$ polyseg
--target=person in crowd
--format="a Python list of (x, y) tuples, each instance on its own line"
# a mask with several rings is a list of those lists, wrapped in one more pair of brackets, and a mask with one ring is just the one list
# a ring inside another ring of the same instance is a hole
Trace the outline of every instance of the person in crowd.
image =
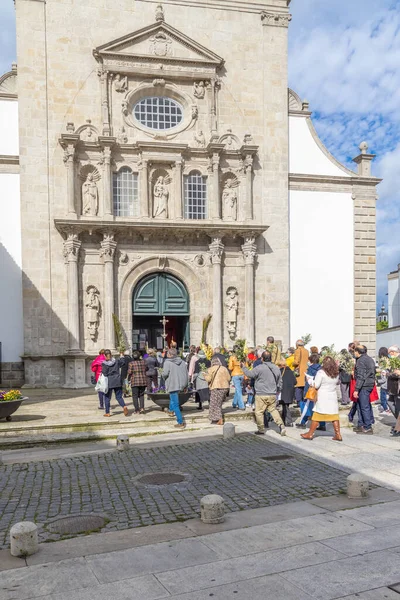
[[(91, 370), (94, 374), (96, 384), (102, 372), (102, 363), (106, 360), (104, 355), (105, 349), (100, 349), (98, 356), (94, 360), (91, 365)], [(98, 405), (99, 410), (104, 410), (104, 393), (98, 390), (99, 407)]]
[[(400, 376), (400, 371), (395, 370), (389, 374), (387, 379), (388, 401), (388, 405), (390, 410), (397, 420), (400, 413), (400, 384), (399, 380)], [(393, 345), (389, 347), (388, 352), (389, 358), (396, 358), (400, 356), (400, 351), (399, 346)]]
[(241, 410), (245, 410), (242, 394), (243, 372), (241, 365), (236, 353), (237, 351), (237, 347), (233, 347), (233, 352), (229, 359), (228, 368), (230, 372), (235, 390), (235, 392), (232, 404), (232, 408), (237, 408)]
[(323, 360), (321, 369), (317, 372), (314, 382), (314, 386), (318, 391), (318, 396), (314, 406), (311, 424), (309, 431), (301, 436), (304, 440), (312, 440), (315, 432), (321, 422), (332, 422), (334, 430), (333, 441), (343, 441), (340, 432), (339, 411), (339, 407), (336, 389), (339, 379), (339, 368), (334, 359), (327, 355)]
[(300, 402), (304, 399), (305, 376), (308, 366), (309, 352), (304, 346), (304, 341), (300, 339), (296, 341), (296, 351), (295, 351), (293, 364), (297, 378), (295, 392), (295, 397), (296, 401), (300, 406)]
[(111, 398), (113, 390), (118, 403), (123, 409), (124, 415), (127, 417), (129, 413), (128, 409), (124, 402), (122, 390), (122, 381), (120, 369), (123, 359), (116, 360), (116, 359), (112, 357), (111, 351), (108, 349), (104, 351), (105, 360), (102, 364), (102, 374), (108, 378), (108, 392), (104, 395), (105, 409), (105, 417), (111, 417), (110, 408)]
[(148, 379), (146, 373), (147, 366), (145, 360), (141, 359), (140, 353), (137, 351), (133, 352), (132, 360), (129, 364), (128, 369), (128, 377), (132, 391), (132, 396), (135, 414), (145, 414), (144, 403), (144, 395)]
[(276, 344), (273, 336), (268, 336), (267, 341), (266, 349), (271, 355), (271, 362), (276, 365), (280, 364), (281, 356), (281, 352), (279, 346)]
[(211, 362), (207, 359), (204, 351), (199, 349), (198, 355), (198, 359), (195, 364), (194, 373), (194, 384), (196, 392), (196, 401), (198, 404), (198, 410), (202, 410), (204, 402), (210, 402), (210, 392), (209, 387), (204, 375), (206, 370), (211, 366)]
[(388, 348), (384, 347), (381, 347), (378, 352), (378, 361), (379, 375), (377, 379), (378, 383), (380, 387), (380, 407), (379, 409), (381, 413), (391, 414), (388, 403), (388, 374), (390, 365), (389, 360)]
[(179, 393), (188, 387), (188, 373), (187, 366), (184, 360), (179, 357), (175, 348), (170, 348), (167, 353), (167, 358), (163, 367), (163, 377), (165, 381), (166, 390), (169, 394), (170, 398), (170, 411), (174, 413), (178, 423), (173, 427), (180, 429), (184, 429), (185, 427), (179, 403)]
[(189, 352), (187, 356), (186, 357), (186, 362), (189, 368), (189, 366), (192, 358), (196, 353), (196, 346), (194, 345), (190, 345)]
[(221, 347), (218, 346), (214, 348), (213, 355), (211, 358), (211, 359), (216, 358), (218, 358), (222, 366), (223, 366), (226, 368), (227, 368), (227, 364), (226, 357), (221, 351)]
[(294, 370), (294, 366), (293, 366), (295, 350), (293, 347), (289, 347), (286, 354), (286, 364), (293, 372)]
[(157, 388), (158, 384), (158, 361), (156, 355), (155, 349), (150, 349), (148, 353), (148, 357), (144, 361), (146, 369), (145, 374), (146, 372), (147, 393), (151, 393), (153, 388)]
[(370, 396), (375, 384), (375, 373), (376, 369), (374, 360), (368, 356), (366, 347), (362, 345), (358, 345), (355, 349), (356, 366), (355, 367), (355, 390), (352, 396), (357, 400), (358, 420), (358, 427), (354, 428), (355, 432), (361, 434), (373, 434), (372, 425), (374, 421), (373, 413), (370, 401)]
[(293, 372), (287, 364), (286, 360), (282, 358), (279, 366), (280, 368), (282, 379), (282, 387), (279, 399), (279, 403), (282, 407), (282, 417), (285, 427), (293, 427), (293, 422), (290, 407), (290, 405), (294, 403), (296, 379)]
[(120, 363), (121, 373), (121, 378), (123, 386), (123, 393), (124, 397), (130, 396), (129, 387), (129, 383), (127, 379), (128, 367), (129, 363), (133, 360), (128, 349), (125, 352), (121, 353)]
[[(319, 362), (320, 359), (319, 354), (314, 353), (309, 356), (309, 366), (306, 372), (305, 380), (304, 393), (304, 398), (300, 402), (301, 418), (299, 423), (296, 423), (296, 427), (304, 429), (306, 428), (308, 420), (312, 417), (312, 413), (314, 405), (314, 402), (310, 400), (305, 398), (305, 397), (310, 386), (309, 380), (314, 381), (316, 375), (321, 368), (321, 364)], [(324, 431), (326, 430), (325, 423), (320, 423), (318, 429)]]
[[(347, 371), (339, 365), (339, 377), (341, 397), (341, 404), (344, 406), (351, 404), (350, 393), (350, 386), (352, 374)], [(344, 357), (349, 356), (348, 350), (342, 348), (341, 353)]]
[(200, 347), (195, 347), (195, 352), (192, 357), (189, 364), (188, 371), (189, 381), (192, 385), (194, 383), (194, 379), (195, 365), (199, 358), (198, 354), (200, 350)]
[(254, 362), (253, 363), (253, 368), (261, 364), (262, 364), (262, 358), (261, 358), (264, 351), (264, 348), (261, 346), (257, 346), (256, 351), (256, 358)]
[(245, 404), (246, 408), (253, 408), (253, 405), (255, 401), (254, 389), (253, 389), (251, 380), (246, 380), (245, 386), (245, 390), (244, 391), (247, 396), (247, 400)]
[(256, 398), (256, 406), (255, 415), (257, 426), (257, 435), (265, 435), (264, 415), (265, 411), (268, 411), (279, 428), (282, 436), (286, 435), (286, 430), (282, 419), (276, 407), (276, 398), (282, 387), (282, 376), (279, 368), (271, 362), (271, 355), (268, 351), (264, 351), (262, 355), (262, 364), (250, 370), (245, 367), (243, 362), (242, 365), (243, 373), (248, 377), (253, 379), (254, 383)]
[(311, 346), (310, 349), (310, 355), (313, 354), (318, 354), (319, 356), (319, 352), (318, 347), (314, 346)]
[(348, 344), (348, 350), (352, 357), (355, 358), (355, 353), (356, 343), (354, 342), (352, 342)]
[(208, 382), (210, 393), (209, 418), (212, 424), (223, 425), (223, 421), (222, 406), (229, 391), (231, 377), (228, 370), (216, 355), (211, 358), (211, 366), (204, 374), (204, 379)]

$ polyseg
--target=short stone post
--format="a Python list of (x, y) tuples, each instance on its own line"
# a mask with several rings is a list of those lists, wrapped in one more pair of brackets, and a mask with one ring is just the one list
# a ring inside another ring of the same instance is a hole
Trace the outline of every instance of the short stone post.
[(225, 423), (223, 426), (223, 435), (224, 439), (230, 439), (235, 437), (235, 425), (231, 423)]
[(38, 530), (36, 525), (31, 522), (26, 521), (15, 524), (10, 531), (10, 552), (12, 556), (19, 557), (25, 557), (36, 553), (39, 549), (38, 540)]
[(347, 476), (347, 494), (348, 498), (353, 499), (366, 498), (369, 494), (369, 482), (366, 476), (359, 474), (355, 473)]
[(225, 518), (225, 507), (224, 500), (221, 496), (213, 494), (214, 495), (208, 495), (202, 498), (200, 503), (201, 513), (201, 519), (204, 523), (211, 524), (216, 524), (224, 522)]
[(124, 451), (128, 449), (129, 449), (129, 442), (130, 444), (129, 436), (125, 434), (121, 434), (117, 436), (117, 450), (120, 451)]

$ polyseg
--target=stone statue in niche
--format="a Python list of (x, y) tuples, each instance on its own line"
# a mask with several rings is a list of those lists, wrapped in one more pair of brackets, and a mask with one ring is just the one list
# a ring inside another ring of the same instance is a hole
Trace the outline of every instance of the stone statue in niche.
[(201, 99), (203, 99), (205, 95), (205, 85), (204, 81), (200, 81), (198, 82), (194, 82), (193, 89), (193, 94), (196, 98)]
[(153, 217), (159, 219), (168, 218), (168, 209), (169, 191), (168, 186), (171, 181), (170, 177), (159, 176), (154, 186), (153, 195), (153, 204), (154, 208), (153, 213)]
[(100, 294), (98, 290), (95, 286), (89, 286), (86, 291), (86, 300), (85, 304), (87, 311), (87, 329), (88, 329), (90, 338), (95, 341), (97, 337), (98, 329), (100, 318), (100, 305), (99, 296)]
[(82, 186), (82, 214), (88, 216), (97, 216), (98, 212), (98, 192), (97, 185), (92, 172), (89, 172), (87, 176), (85, 181)]
[(115, 74), (114, 84), (114, 88), (117, 92), (122, 93), (127, 92), (128, 82), (127, 76), (121, 78), (121, 74), (117, 74), (116, 76)]
[(237, 326), (238, 300), (238, 292), (235, 287), (231, 286), (226, 290), (227, 299), (225, 303), (226, 311), (226, 316), (227, 330), (229, 334), (231, 339), (234, 340), (236, 336)]
[(222, 199), (224, 210), (224, 215), (225, 219), (235, 221), (237, 220), (237, 213), (238, 195), (236, 190), (237, 184), (232, 178), (228, 178), (225, 183), (222, 195)]
[(204, 133), (201, 129), (199, 132), (194, 134), (194, 139), (197, 147), (202, 148), (204, 148), (206, 144), (206, 141)]
[(117, 141), (121, 144), (127, 144), (128, 142), (128, 137), (124, 127), (122, 125), (117, 134)]

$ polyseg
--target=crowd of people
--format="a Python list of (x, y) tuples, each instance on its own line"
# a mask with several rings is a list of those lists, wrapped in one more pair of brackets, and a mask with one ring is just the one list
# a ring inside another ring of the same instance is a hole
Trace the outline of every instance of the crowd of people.
[[(371, 404), (378, 399), (377, 384), (380, 388), (380, 411), (394, 414), (397, 424), (391, 429), (394, 437), (400, 437), (400, 349), (396, 346), (380, 349), (377, 363), (368, 355), (366, 347), (355, 340), (339, 353), (334, 352), (332, 347), (318, 348), (312, 345), (309, 351), (301, 338), (283, 354), (271, 335), (265, 345), (243, 351), (243, 346), (236, 345), (229, 352), (223, 348), (199, 347), (191, 346), (189, 353), (180, 356), (175, 343), (162, 352), (150, 349), (145, 354), (135, 350), (132, 355), (127, 351), (118, 358), (113, 357), (110, 350), (101, 350), (92, 364), (93, 381), (98, 392), (99, 406), (105, 417), (111, 417), (110, 406), (113, 389), (117, 401), (126, 416), (130, 413), (125, 401), (131, 394), (134, 414), (145, 414), (145, 394), (164, 393), (169, 394), (169, 414), (176, 417), (176, 428), (185, 428), (179, 398), (180, 392), (192, 392), (200, 411), (208, 403), (210, 423), (223, 426), (224, 420), (222, 408), (233, 387), (232, 408), (240, 411), (253, 410), (257, 427), (256, 435), (264, 435), (271, 421), (275, 421), (281, 435), (286, 435), (286, 427), (295, 427), (309, 430), (300, 435), (303, 440), (312, 440), (317, 431), (326, 431), (328, 422), (333, 425), (333, 441), (342, 441), (339, 416), (339, 404), (350, 407), (348, 418), (351, 423), (358, 420), (353, 429), (357, 434), (373, 435), (374, 416)], [(297, 405), (301, 411), (298, 420), (294, 425), (291, 405)], [(393, 368), (393, 359), (399, 357), (399, 368)]]

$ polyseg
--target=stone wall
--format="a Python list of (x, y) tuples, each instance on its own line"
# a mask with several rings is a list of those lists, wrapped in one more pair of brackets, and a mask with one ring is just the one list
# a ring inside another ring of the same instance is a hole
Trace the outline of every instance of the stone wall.
[(24, 366), (23, 362), (4, 362), (0, 364), (1, 374), (1, 379), (0, 388), (21, 388), (25, 381), (24, 370)]

